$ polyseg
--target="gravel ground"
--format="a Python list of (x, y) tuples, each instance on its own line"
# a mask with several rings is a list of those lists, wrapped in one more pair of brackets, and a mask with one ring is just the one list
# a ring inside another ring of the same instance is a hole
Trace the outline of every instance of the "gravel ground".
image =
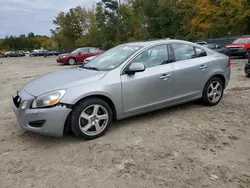
[(156, 187), (163, 188), (184, 188), (188, 187), (197, 188), (207, 187), (212, 188), (245, 188), (250, 187), (250, 87), (250, 80), (243, 74), (243, 68), (246, 60), (232, 60), (232, 75), (230, 84), (226, 91), (223, 99), (219, 105), (214, 107), (205, 107), (196, 103), (191, 103), (116, 122), (106, 135), (98, 139), (90, 141), (80, 140), (69, 134), (61, 138), (46, 137), (23, 131), (18, 125), (11, 107), (11, 95), (24, 84), (37, 77), (51, 71), (66, 68), (66, 66), (58, 66), (54, 58), (35, 58), (25, 57), (19, 58), (0, 59), (0, 168), (0, 187), (21, 188), (37, 187), (35, 188), (70, 187), (82, 188), (86, 187), (97, 188), (152, 188)]

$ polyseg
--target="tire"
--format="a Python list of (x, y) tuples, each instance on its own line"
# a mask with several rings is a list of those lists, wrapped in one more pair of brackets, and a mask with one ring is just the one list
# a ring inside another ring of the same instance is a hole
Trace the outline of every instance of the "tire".
[(248, 49), (245, 53), (245, 57), (247, 60), (250, 56), (250, 50)]
[(250, 74), (246, 74), (246, 77), (250, 78)]
[(76, 60), (73, 58), (69, 58), (68, 60), (68, 64), (71, 65), (75, 65), (76, 64)]
[[(107, 132), (112, 122), (113, 118), (113, 114), (111, 109), (109, 105), (104, 100), (97, 98), (90, 98), (81, 101), (73, 108), (72, 112), (71, 121), (70, 123), (72, 131), (77, 137), (82, 138), (86, 140), (90, 140), (95, 139), (102, 136), (103, 135)], [(96, 110), (98, 107), (97, 113), (95, 113), (95, 107), (97, 107)], [(105, 117), (107, 117), (107, 119), (101, 119)], [(81, 114), (84, 112), (84, 115)], [(98, 114), (97, 116), (95, 115)]]
[[(204, 104), (204, 105), (209, 106), (214, 106), (218, 104), (221, 100), (223, 96), (224, 92), (224, 84), (222, 80), (220, 78), (216, 77), (212, 77), (206, 84), (204, 88), (202, 96), (202, 100)], [(218, 87), (218, 88), (216, 91), (215, 88)], [(216, 85), (219, 84), (218, 86)], [(214, 89), (211, 88), (213, 87)]]

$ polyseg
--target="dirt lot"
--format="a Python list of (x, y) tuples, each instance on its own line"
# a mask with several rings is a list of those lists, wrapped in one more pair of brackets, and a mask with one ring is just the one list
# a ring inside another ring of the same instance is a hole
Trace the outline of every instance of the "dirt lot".
[(215, 107), (205, 107), (196, 103), (191, 103), (132, 118), (115, 123), (112, 128), (104, 137), (91, 141), (82, 141), (69, 134), (62, 138), (53, 138), (40, 136), (20, 129), (11, 108), (11, 95), (24, 84), (37, 77), (51, 71), (68, 67), (56, 65), (55, 58), (24, 58), (0, 59), (0, 168), (0, 187), (21, 188), (35, 187), (40, 188), (65, 187), (118, 188), (137, 188), (141, 187), (150, 188), (158, 187), (167, 188), (184, 188), (188, 187), (197, 188), (207, 187), (212, 188), (243, 188), (250, 187), (250, 79), (246, 78), (243, 72), (245, 60), (233, 60), (231, 82), (221, 103)]

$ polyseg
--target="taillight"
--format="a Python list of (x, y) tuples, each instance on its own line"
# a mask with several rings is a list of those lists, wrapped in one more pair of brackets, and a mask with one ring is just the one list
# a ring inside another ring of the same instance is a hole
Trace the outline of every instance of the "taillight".
[(231, 67), (231, 60), (229, 56), (228, 61), (227, 67)]

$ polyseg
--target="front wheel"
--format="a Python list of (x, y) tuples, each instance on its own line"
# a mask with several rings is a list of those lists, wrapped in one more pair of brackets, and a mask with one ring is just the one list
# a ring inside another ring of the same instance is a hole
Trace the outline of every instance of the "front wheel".
[(73, 58), (69, 58), (68, 60), (68, 64), (71, 65), (75, 65), (76, 64), (76, 60)]
[(71, 121), (71, 127), (74, 134), (78, 137), (83, 138), (89, 140), (98, 138), (105, 134), (109, 128), (109, 127), (112, 122), (113, 117), (111, 108), (110, 107), (106, 102), (98, 98), (90, 98), (85, 100), (84, 100), (77, 104), (74, 108), (72, 112)]
[(224, 86), (223, 82), (220, 78), (216, 77), (213, 77), (207, 82), (203, 91), (202, 99), (205, 105), (210, 106), (214, 106), (218, 104), (221, 100), (223, 96), (224, 92)]

